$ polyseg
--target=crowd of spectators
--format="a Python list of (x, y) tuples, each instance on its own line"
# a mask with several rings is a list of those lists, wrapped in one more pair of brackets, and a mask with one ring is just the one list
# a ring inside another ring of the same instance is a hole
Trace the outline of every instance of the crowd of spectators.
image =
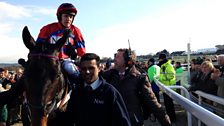
[[(209, 58), (211, 57), (206, 56), (202, 57), (198, 57), (191, 60), (190, 65), (190, 77), (183, 73), (186, 71), (187, 73), (187, 68), (183, 68), (185, 67), (181, 65), (187, 63), (177, 61), (170, 59), (173, 66), (175, 70), (176, 80), (176, 85), (182, 85), (184, 84), (180, 82), (182, 81), (180, 77), (185, 76), (184, 78), (186, 78), (188, 85), (187, 90), (188, 88), (189, 93), (190, 93), (197, 98), (198, 96), (194, 92), (198, 90), (203, 92), (209, 94), (222, 98), (224, 98), (224, 55), (217, 55), (217, 56)], [(159, 93), (158, 87), (156, 87), (153, 81), (153, 77), (155, 76), (159, 76), (160, 73), (156, 72), (156, 69), (161, 69), (155, 64), (159, 61), (153, 58), (150, 58), (149, 60), (148, 58), (148, 64), (143, 68), (147, 67), (148, 69), (148, 75), (154, 92), (158, 97)], [(214, 102), (204, 98), (203, 101), (206, 104), (210, 105), (214, 107), (219, 107), (221, 106), (221, 110), (223, 110), (223, 105), (216, 105), (218, 104)], [(178, 89), (174, 91), (177, 91), (179, 94), (180, 92)], [(139, 64), (143, 64), (143, 62), (139, 62)]]
[[(209, 57), (204, 57), (200, 58), (200, 57), (191, 60), (190, 69), (190, 77), (188, 82), (191, 86), (187, 90), (197, 97), (194, 91), (199, 90), (204, 92), (210, 94), (223, 98), (224, 98), (224, 55), (219, 55), (216, 60), (217, 64), (214, 65), (213, 60), (208, 58)], [(163, 74), (163, 69), (165, 68), (161, 69), (161, 64), (156, 64), (159, 63), (159, 59), (150, 58), (147, 62), (139, 62), (141, 61), (136, 62), (136, 66), (138, 66), (143, 72), (141, 73), (147, 74), (150, 82), (152, 86), (152, 89), (158, 101), (160, 102), (159, 93), (160, 93), (160, 89), (155, 83), (153, 79), (156, 76), (161, 76), (161, 72)], [(21, 120), (21, 107), (22, 99), (18, 97), (15, 101), (0, 108), (0, 126), (8, 126)], [(20, 68), (15, 71), (9, 71), (3, 68), (0, 68), (0, 92), (6, 91), (13, 87), (22, 75), (24, 71)], [(172, 60), (168, 59), (171, 65), (175, 71), (175, 75), (181, 74), (188, 69), (184, 69), (181, 62)], [(114, 68), (113, 60), (109, 60), (104, 63), (99, 63), (99, 69), (105, 72)], [(181, 80), (175, 77), (176, 80), (175, 85), (181, 85)], [(211, 105), (216, 105), (214, 102), (207, 100), (202, 101), (206, 102)], [(168, 116), (176, 118), (175, 115), (170, 115)], [(170, 110), (170, 108), (166, 110), (166, 111)], [(170, 121), (176, 121), (174, 119)], [(171, 112), (166, 112), (169, 114)], [(168, 101), (163, 101), (166, 102)]]
[[(4, 107), (0, 107), (0, 126), (8, 126), (13, 124), (19, 121), (21, 121), (21, 97), (18, 97), (8, 104), (3, 106)], [(0, 68), (0, 92), (6, 91), (9, 90), (17, 84), (15, 83), (19, 80), (23, 73), (23, 70), (20, 68), (19, 68), (15, 71), (9, 71), (8, 69)]]

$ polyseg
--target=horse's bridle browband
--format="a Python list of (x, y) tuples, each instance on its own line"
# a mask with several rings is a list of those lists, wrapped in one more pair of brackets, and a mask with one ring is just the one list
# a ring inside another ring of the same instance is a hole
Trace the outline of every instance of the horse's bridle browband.
[(54, 55), (50, 55), (42, 53), (36, 53), (38, 54), (33, 53), (35, 54), (31, 53), (27, 56), (30, 57), (37, 56), (41, 57), (45, 57), (54, 59), (59, 60), (59, 57)]

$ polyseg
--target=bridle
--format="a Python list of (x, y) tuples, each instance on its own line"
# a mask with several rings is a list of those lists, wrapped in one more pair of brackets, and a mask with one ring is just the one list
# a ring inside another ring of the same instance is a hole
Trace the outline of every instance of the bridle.
[(63, 106), (63, 110), (67, 107), (62, 105), (65, 103), (68, 92), (68, 81), (65, 77), (63, 73), (64, 72), (61, 66), (60, 60), (57, 55), (61, 52), (66, 42), (66, 40), (69, 36), (70, 30), (64, 30), (62, 37), (57, 40), (54, 44), (49, 43), (46, 39), (40, 42), (35, 41), (31, 35), (27, 26), (25, 26), (22, 32), (22, 36), (24, 45), (29, 49), (28, 58), (27, 62), (23, 61), (24, 71), (23, 77), (21, 83), (23, 87), (27, 97), (24, 99), (27, 108), (28, 116), (32, 118), (30, 120), (32, 125), (37, 126), (41, 125), (42, 126), (46, 126), (51, 117), (53, 118), (55, 109), (59, 110), (61, 106)]
[[(43, 114), (48, 116), (51, 112), (57, 109), (62, 109), (63, 105), (68, 101), (68, 97), (70, 97), (71, 91), (68, 94), (68, 80), (64, 73), (63, 75), (62, 69), (61, 71), (60, 69), (59, 72), (57, 73), (57, 77), (58, 81), (59, 79), (64, 77), (65, 78), (61, 80), (65, 80), (61, 83), (64, 83), (62, 89), (57, 90), (56, 94), (54, 96), (51, 101), (50, 101), (46, 104), (42, 104), (38, 105), (32, 104), (28, 99), (26, 100), (29, 110), (32, 109), (42, 110), (40, 111), (44, 113)], [(41, 53), (29, 53), (28, 55), (28, 59), (30, 59), (34, 57), (43, 57), (55, 60), (59, 63), (59, 67), (61, 67), (61, 64), (59, 60), (58, 56), (52, 55)], [(61, 99), (60, 97), (61, 95)]]

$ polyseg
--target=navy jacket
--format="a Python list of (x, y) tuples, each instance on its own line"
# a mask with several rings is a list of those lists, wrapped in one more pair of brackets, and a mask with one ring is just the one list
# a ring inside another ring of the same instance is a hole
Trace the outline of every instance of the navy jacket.
[(101, 78), (100, 79), (102, 82), (100, 86), (97, 89), (90, 92), (87, 92), (85, 89), (82, 81), (77, 82), (77, 84), (71, 95), (71, 97), (68, 103), (66, 115), (65, 113), (61, 119), (63, 118), (64, 122), (69, 123), (65, 125), (68, 126), (72, 125), (81, 126), (129, 126), (131, 125), (127, 110), (124, 102), (119, 92), (111, 85), (106, 82)]

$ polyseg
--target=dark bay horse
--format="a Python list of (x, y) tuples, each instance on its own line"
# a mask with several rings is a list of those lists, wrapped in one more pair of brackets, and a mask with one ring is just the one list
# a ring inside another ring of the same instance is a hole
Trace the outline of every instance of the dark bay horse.
[(69, 31), (65, 30), (63, 37), (58, 40), (55, 44), (51, 44), (47, 42), (41, 43), (36, 43), (30, 33), (27, 27), (24, 27), (22, 35), (24, 44), (29, 50), (28, 59), (26, 63), (24, 72), (23, 81), (24, 89), (26, 93), (27, 99), (28, 108), (30, 109), (31, 119), (31, 126), (47, 126), (48, 117), (51, 112), (57, 108), (61, 109), (66, 95), (68, 91), (68, 85), (62, 71), (60, 62), (58, 58), (58, 54), (68, 38)]

